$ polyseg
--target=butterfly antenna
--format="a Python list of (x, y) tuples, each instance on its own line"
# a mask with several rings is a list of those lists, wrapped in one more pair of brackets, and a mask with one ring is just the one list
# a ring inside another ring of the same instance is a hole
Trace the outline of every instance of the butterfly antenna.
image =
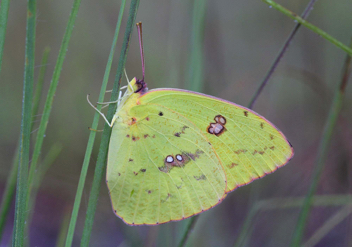
[(142, 30), (142, 22), (139, 22), (135, 25), (137, 25), (137, 27), (139, 38), (140, 51), (142, 66), (143, 77), (142, 81), (144, 81), (145, 75), (145, 67), (144, 52), (143, 47)]

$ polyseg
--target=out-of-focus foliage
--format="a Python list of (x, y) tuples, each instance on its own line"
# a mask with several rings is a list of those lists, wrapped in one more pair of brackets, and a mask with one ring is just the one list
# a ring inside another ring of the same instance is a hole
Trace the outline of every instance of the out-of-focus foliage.
[[(331, 102), (335, 86), (340, 80), (345, 53), (305, 28), (301, 28), (253, 109), (267, 118), (282, 130), (295, 148), (295, 156), (290, 163), (273, 174), (235, 191), (220, 205), (202, 214), (190, 239), (191, 246), (229, 246), (234, 242), (249, 210), (250, 200), (304, 196), (309, 185), (318, 145)], [(119, 9), (119, 1), (88, 1), (82, 2), (56, 94), (44, 144), (43, 154), (56, 142), (64, 144), (61, 154), (47, 173), (39, 190), (29, 235), (31, 246), (53, 246), (59, 234), (62, 220), (73, 202), (94, 111), (87, 103), (86, 96), (89, 92), (93, 101), (97, 98), (109, 53)], [(203, 92), (235, 102), (242, 105), (247, 105), (287, 37), (296, 23), (260, 1), (207, 1), (206, 8), (203, 50)], [(149, 88), (164, 87), (189, 88), (187, 84), (191, 36), (193, 1), (158, 1), (141, 1), (136, 21), (143, 21), (144, 49), (146, 64), (146, 80)], [(4, 188), (20, 133), (26, 16), (26, 1), (11, 1), (0, 81), (1, 126), (0, 131), (0, 190)], [(153, 227), (128, 227), (113, 214), (106, 186), (103, 184), (101, 192), (91, 239), (91, 246), (116, 246), (123, 243), (127, 245), (140, 243), (138, 239), (146, 245), (156, 243), (159, 247), (178, 243), (181, 221)], [(352, 107), (352, 88), (348, 85), (344, 104), (336, 129), (318, 191), (320, 195), (352, 194)], [(47, 92), (71, 6), (71, 1), (39, 1), (37, 8), (36, 66), (35, 73), (38, 77), (41, 56), (46, 45), (52, 47), (43, 91)], [(260, 213), (252, 220), (252, 232), (247, 246), (288, 246), (300, 210), (294, 208), (270, 210)], [(348, 0), (331, 1), (321, 0), (316, 3), (308, 20), (347, 45), (351, 36), (352, 2)], [(347, 246), (352, 240), (348, 234), (352, 228), (352, 221), (350, 216), (340, 223), (322, 239), (319, 246)], [(308, 239), (329, 217), (337, 212), (338, 207), (313, 207), (304, 240)], [(136, 31), (132, 38), (126, 68), (129, 77), (142, 76), (137, 35)], [(91, 167), (78, 221), (73, 245), (78, 246), (81, 235), (94, 165), (97, 155), (96, 151), (92, 157)], [(308, 1), (295, 1), (283, 0), (279, 3), (297, 13), (301, 13)], [(13, 219), (10, 215), (2, 244), (10, 240)], [(117, 58), (113, 65), (111, 84), (117, 67)], [(121, 47), (121, 37), (117, 50), (116, 59)], [(126, 24), (126, 15), (122, 27)]]

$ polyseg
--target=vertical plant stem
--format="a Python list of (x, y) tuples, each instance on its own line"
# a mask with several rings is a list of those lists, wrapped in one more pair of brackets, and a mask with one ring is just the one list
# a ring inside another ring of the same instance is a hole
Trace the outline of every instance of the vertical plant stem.
[(66, 233), (67, 233), (69, 227), (71, 211), (71, 208), (67, 206), (64, 210), (61, 224), (59, 233), (57, 239), (56, 243), (56, 247), (61, 247), (65, 246)]
[(199, 92), (202, 91), (203, 77), (203, 54), (204, 32), (205, 23), (206, 7), (206, 0), (194, 0), (193, 5), (193, 14), (191, 39), (191, 43), (189, 63), (189, 69), (188, 80), (187, 80), (190, 90)]
[(179, 244), (179, 247), (184, 247), (188, 239), (188, 238), (196, 223), (198, 218), (198, 215), (193, 217), (188, 221), (188, 224), (185, 232)]
[[(91, 131), (89, 137), (80, 177), (73, 208), (67, 234), (66, 242), (65, 246), (70, 247), (72, 244), (78, 214), (82, 196), (86, 177), (89, 165), (91, 155), (93, 148), (95, 138), (96, 134), (96, 131)], [(112, 63), (119, 32), (125, 6), (126, 0), (123, 0), (121, 3), (118, 19), (113, 40), (105, 72), (102, 85), (100, 92), (98, 101), (103, 103), (106, 89), (110, 73)], [(99, 113), (96, 111), (93, 121), (91, 129), (97, 129), (98, 124), (100, 117)], [(96, 109), (101, 110), (102, 105), (98, 104)]]
[(331, 36), (325, 32), (302, 18), (295, 13), (287, 9), (271, 0), (261, 0), (266, 3), (272, 7), (286, 15), (292, 19), (296, 20), (296, 21), (309, 29), (328, 41), (333, 44), (339, 48), (343, 50), (351, 56), (352, 56), (352, 49), (342, 43)]
[[(203, 82), (204, 78), (203, 69), (204, 64), (203, 59), (203, 53), (204, 35), (207, 0), (194, 0), (193, 2), (192, 23), (190, 47), (189, 65), (188, 72), (188, 77), (186, 80), (188, 88), (193, 91), (201, 92), (203, 87)], [(191, 218), (183, 220), (178, 225), (181, 241), (178, 246), (185, 245), (188, 239), (190, 233), (191, 227), (193, 228), (196, 222), (199, 215), (196, 215)]]
[[(19, 146), (20, 140), (19, 140), (14, 156), (13, 162), (12, 163), (10, 172), (7, 178), (5, 189), (2, 197), (0, 211), (0, 243), (1, 241), (3, 232), (8, 213), (10, 208), (14, 193), (16, 185), (16, 177), (18, 169), (18, 165), (19, 157), (18, 158), (19, 150)], [(46, 64), (47, 59), (49, 50), (45, 49), (42, 60), (42, 64), (45, 64), (40, 70), (35, 92), (33, 100), (32, 116), (31, 127), (31, 131), (33, 131), (33, 127), (34, 123), (33, 120), (35, 115), (37, 115), (38, 109), (39, 104), (42, 92), (42, 85), (44, 81), (44, 76), (46, 68)]]
[[(324, 169), (326, 159), (328, 154), (330, 142), (335, 128), (336, 124), (341, 108), (344, 97), (345, 91), (347, 85), (348, 79), (351, 73), (351, 56), (347, 55), (344, 66), (342, 78), (335, 91), (333, 100), (326, 123), (324, 129), (319, 147), (315, 164), (312, 176), (312, 182), (311, 184), (300, 213), (297, 225), (295, 229), (291, 246), (300, 246), (305, 228), (307, 219), (310, 209), (313, 197), (317, 189), (321, 174)], [(351, 48), (352, 46), (352, 39), (351, 41)]]
[(57, 87), (63, 64), (64, 59), (67, 51), (69, 42), (80, 5), (81, 0), (75, 0), (74, 2), (66, 29), (61, 45), (59, 52), (58, 58), (54, 70), (53, 75), (47, 96), (40, 124), (38, 131), (33, 153), (31, 165), (29, 172), (28, 184), (29, 186), (29, 191), (30, 193), (33, 184), (33, 180), (34, 174), (37, 168), (37, 165), (41, 150), (44, 138), (52, 107), (53, 101)]
[(33, 122), (36, 114), (37, 114), (40, 101), (42, 95), (42, 91), (44, 82), (44, 77), (46, 72), (48, 59), (50, 51), (50, 48), (48, 47), (47, 46), (44, 50), (41, 62), (41, 66), (39, 72), (38, 80), (37, 82), (33, 100), (32, 114), (32, 118)]
[[(249, 104), (249, 109), (253, 108), (254, 104), (266, 85), (268, 81), (274, 72), (277, 66), (283, 57), (289, 46), (295, 35), (299, 29), (301, 25), (301, 23), (297, 23), (288, 37), (286, 41), (280, 51), (269, 70), (251, 100)], [(306, 19), (312, 9), (314, 4), (317, 0), (311, 0), (308, 4), (301, 17), (302, 19)]]
[[(276, 68), (280, 62), (288, 48), (291, 42), (301, 26), (301, 23), (297, 23), (291, 32), (284, 44), (267, 73), (257, 90), (253, 96), (248, 106), (249, 109), (253, 109), (255, 103), (259, 96), (263, 91), (264, 88), (276, 69)], [(250, 204), (251, 208), (247, 215), (244, 223), (242, 227), (239, 235), (235, 242), (235, 246), (241, 246), (244, 242), (251, 224), (251, 221), (254, 216), (255, 212), (254, 207), (255, 200), (254, 191), (258, 187), (252, 184), (251, 193), (251, 200)], [(306, 7), (302, 14), (302, 19), (306, 19), (309, 15), (311, 10), (312, 10), (314, 5), (317, 0), (311, 0)]]
[(6, 32), (7, 27), (8, 15), (10, 0), (3, 0), (1, 1), (0, 12), (0, 72), (1, 74), (2, 63), (3, 53), (5, 40)]
[[(85, 223), (82, 237), (81, 242), (81, 246), (88, 246), (93, 225), (96, 208), (99, 194), (100, 187), (103, 175), (106, 165), (106, 159), (109, 140), (110, 139), (111, 129), (109, 125), (105, 123), (103, 134), (101, 140), (93, 181), (89, 199)], [(110, 101), (116, 101), (117, 98), (122, 76), (126, 61), (129, 43), (132, 33), (139, 4), (139, 0), (132, 0), (131, 2), (127, 24), (123, 44), (121, 50), (119, 62), (112, 93)], [(107, 115), (107, 118), (110, 122), (116, 110), (116, 104), (110, 104)]]
[(26, 214), (26, 202), (28, 187), (27, 188), (29, 155), (32, 114), (33, 80), (34, 75), (35, 51), (36, 11), (36, 0), (28, 0), (27, 15), (27, 32), (26, 37), (25, 60), (25, 68), (24, 79), (22, 109), (21, 133), (19, 153), (19, 160), (17, 180), (15, 215), (13, 241), (12, 239), (13, 246), (23, 246), (24, 242), (24, 234)]
[(252, 224), (252, 221), (254, 217), (258, 211), (258, 207), (256, 205), (258, 204), (256, 204), (252, 206), (249, 212), (241, 229), (239, 236), (238, 236), (234, 245), (235, 247), (239, 247), (244, 246), (245, 241), (247, 237), (247, 235)]

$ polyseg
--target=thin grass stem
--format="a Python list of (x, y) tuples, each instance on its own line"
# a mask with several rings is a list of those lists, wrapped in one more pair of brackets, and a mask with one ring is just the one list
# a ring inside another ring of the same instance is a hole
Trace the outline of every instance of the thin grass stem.
[(33, 180), (34, 174), (37, 168), (37, 165), (42, 147), (43, 142), (44, 138), (52, 107), (53, 101), (62, 69), (62, 67), (68, 47), (69, 42), (77, 15), (79, 8), (81, 0), (75, 0), (71, 11), (65, 32), (61, 45), (59, 52), (58, 58), (54, 69), (53, 76), (51, 81), (44, 108), (35, 143), (29, 175), (28, 179), (29, 193), (32, 189), (33, 185)]
[(303, 247), (310, 247), (317, 246), (318, 243), (336, 226), (344, 220), (349, 216), (351, 215), (352, 211), (352, 205), (347, 205), (341, 209), (335, 214), (328, 219), (311, 237), (311, 238), (306, 241), (302, 246)]
[(19, 151), (19, 158), (16, 193), (15, 215), (12, 245), (15, 246), (23, 246), (24, 242), (24, 235), (27, 203), (28, 179), (28, 173), (30, 141), (31, 133), (32, 111), (33, 85), (35, 57), (36, 12), (36, 0), (28, 0), (27, 11), (27, 24), (26, 31), (27, 29), (25, 51), (25, 70), (24, 75), (23, 98), (21, 128)]
[(193, 5), (193, 15), (191, 35), (191, 42), (189, 64), (188, 73), (188, 77), (187, 81), (189, 86), (188, 86), (190, 90), (199, 92), (202, 91), (203, 83), (203, 54), (204, 32), (205, 26), (206, 4), (206, 0), (194, 0)]
[(3, 53), (5, 40), (7, 25), (9, 8), (10, 0), (3, 0), (1, 1), (0, 10), (0, 72), (1, 74), (2, 63)]
[[(347, 55), (344, 65), (342, 78), (339, 84), (338, 82), (335, 92), (333, 100), (325, 126), (322, 135), (321, 141), (318, 148), (318, 152), (312, 176), (312, 181), (299, 216), (298, 222), (294, 232), (293, 238), (290, 246), (300, 246), (305, 228), (307, 219), (309, 214), (313, 195), (314, 195), (318, 186), (322, 172), (323, 172), (328, 154), (330, 144), (334, 131), (338, 118), (342, 105), (348, 80), (352, 69), (351, 56)], [(350, 45), (352, 48), (352, 39)]]
[[(89, 137), (86, 149), (86, 151), (82, 167), (79, 181), (76, 194), (70, 221), (67, 234), (65, 246), (68, 247), (72, 245), (73, 238), (77, 219), (81, 201), (85, 182), (90, 160), (96, 134), (96, 131), (91, 131)], [(115, 50), (122, 19), (125, 6), (126, 0), (122, 0), (121, 4), (117, 22), (114, 36), (103, 79), (102, 85), (99, 96), (98, 101), (103, 103), (111, 68), (111, 67)], [(93, 129), (97, 129), (100, 116), (97, 111), (94, 116), (93, 122), (91, 128)], [(98, 104), (97, 109), (101, 111), (102, 105)]]
[[(13, 198), (16, 185), (16, 181), (18, 168), (18, 161), (19, 147), (20, 139), (19, 141), (16, 150), (14, 154), (14, 158), (12, 163), (10, 172), (7, 178), (6, 185), (3, 194), (1, 202), (0, 211), (0, 243), (1, 241), (3, 232), (7, 217), (11, 204)], [(32, 115), (32, 119), (33, 119), (37, 116), (39, 103), (41, 98), (42, 92), (42, 88), (43, 80), (45, 72), (44, 65), (40, 71), (33, 100)], [(42, 62), (46, 62), (49, 51), (44, 51), (42, 59)], [(31, 125), (31, 134), (33, 131), (34, 121), (32, 120)]]
[(190, 234), (195, 226), (196, 223), (198, 219), (198, 215), (196, 216), (195, 216), (190, 219), (189, 219), (187, 227), (183, 236), (178, 246), (180, 247), (184, 247), (185, 246), (190, 235)]
[(41, 63), (43, 66), (40, 67), (38, 78), (35, 90), (33, 99), (32, 114), (32, 121), (34, 121), (35, 117), (37, 114), (42, 94), (43, 85), (44, 83), (44, 79), (47, 67), (48, 57), (49, 57), (50, 49), (49, 47), (46, 47), (44, 50), (42, 58)]
[(287, 9), (282, 6), (271, 0), (261, 0), (265, 3), (286, 15), (292, 19), (293, 19), (317, 34), (328, 41), (333, 44), (347, 53), (351, 56), (352, 56), (352, 49), (345, 45), (328, 34), (314, 25), (305, 20), (299, 16), (295, 13)]
[[(270, 68), (263, 80), (260, 84), (256, 92), (253, 96), (249, 104), (249, 109), (253, 109), (253, 107), (256, 101), (266, 85), (269, 80), (276, 69), (276, 68), (283, 57), (289, 46), (294, 37), (301, 26), (301, 23), (297, 23), (291, 32), (280, 51)], [(313, 8), (314, 3), (318, 0), (311, 0), (304, 11), (301, 16), (302, 19), (306, 19)]]
[[(94, 219), (99, 193), (101, 183), (105, 169), (106, 165), (107, 150), (111, 132), (111, 128), (105, 123), (104, 130), (102, 136), (96, 165), (94, 175), (93, 182), (90, 194), (84, 227), (81, 242), (81, 246), (88, 246), (93, 225)], [(110, 101), (116, 101), (117, 99), (123, 73), (123, 72), (127, 58), (128, 47), (132, 34), (139, 4), (139, 0), (132, 0), (131, 2), (128, 19), (123, 42), (120, 55), (119, 62)], [(116, 110), (116, 104), (110, 104), (108, 110), (107, 119), (111, 121)]]
[[(190, 54), (188, 64), (188, 77), (186, 80), (188, 88), (193, 91), (201, 92), (203, 87), (204, 77), (203, 69), (204, 65), (203, 56), (204, 32), (205, 28), (205, 19), (207, 7), (207, 0), (193, 0), (192, 25), (191, 33), (190, 50)], [(181, 239), (180, 246), (181, 244), (185, 245), (190, 233), (187, 231), (192, 230), (188, 227), (191, 225), (193, 227), (199, 215), (196, 215), (189, 219), (184, 220), (178, 224)]]
[[(299, 207), (303, 205), (305, 198), (301, 197), (294, 197), (290, 198), (276, 198), (258, 201), (252, 206), (239, 235), (235, 242), (234, 246), (244, 246), (245, 241), (249, 238), (251, 226), (253, 225), (253, 220), (258, 213), (262, 211), (274, 210), (283, 209), (291, 209)], [(352, 195), (325, 195), (321, 196), (314, 196), (312, 200), (312, 206), (317, 207), (331, 207), (352, 206)]]

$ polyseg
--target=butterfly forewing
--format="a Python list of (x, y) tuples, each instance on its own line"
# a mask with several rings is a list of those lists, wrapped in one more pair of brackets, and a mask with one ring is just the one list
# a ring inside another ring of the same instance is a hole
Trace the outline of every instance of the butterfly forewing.
[(289, 159), (293, 156), (293, 149), (282, 133), (277, 128), (264, 118), (252, 111), (241, 106), (219, 99), (209, 96), (181, 90), (160, 90), (151, 90), (140, 98), (140, 103), (150, 105), (160, 105), (178, 113), (196, 125), (211, 143), (225, 170), (227, 181), (227, 192), (274, 171), (279, 167), (287, 163)]
[(133, 119), (129, 125), (118, 120), (114, 125), (110, 141), (107, 172), (107, 180), (113, 207), (116, 214), (129, 224), (156, 224), (183, 219), (208, 209), (217, 204), (223, 199), (226, 189), (226, 178), (224, 169), (214, 148), (202, 131), (191, 121), (173, 110), (156, 104), (148, 105), (141, 104), (131, 108), (128, 113)]

